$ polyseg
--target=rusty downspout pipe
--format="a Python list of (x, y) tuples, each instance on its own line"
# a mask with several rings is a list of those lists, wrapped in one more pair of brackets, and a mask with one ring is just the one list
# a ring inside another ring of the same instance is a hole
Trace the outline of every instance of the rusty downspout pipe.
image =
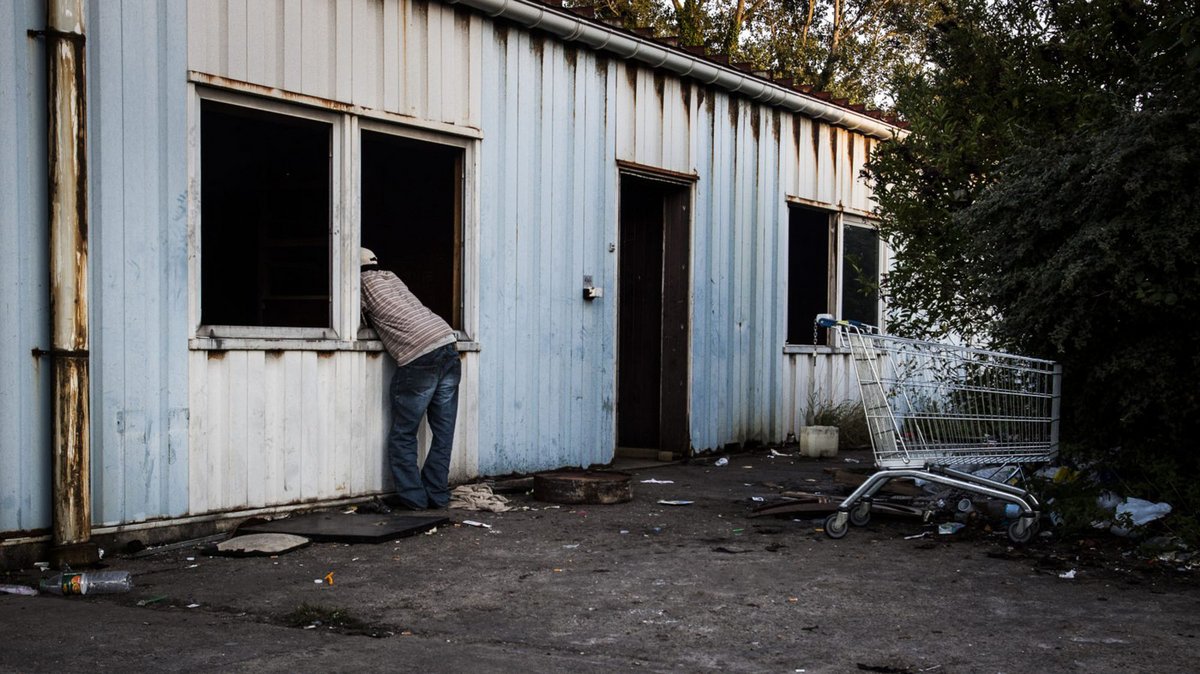
[(91, 542), (88, 291), (88, 215), (84, 0), (48, 0), (46, 29), (48, 124), (50, 287), (53, 388), (52, 471), (53, 536), (51, 558), (57, 567), (63, 564), (82, 565), (98, 562), (97, 546)]

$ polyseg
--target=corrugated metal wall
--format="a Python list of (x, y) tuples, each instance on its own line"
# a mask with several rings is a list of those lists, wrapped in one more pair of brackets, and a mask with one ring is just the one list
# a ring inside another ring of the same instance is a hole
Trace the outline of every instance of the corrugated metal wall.
[(0, 532), (42, 529), (51, 526), (50, 491), (50, 361), (33, 357), (34, 348), (50, 349), (49, 330), (46, 133), (45, 54), (43, 41), (26, 33), (46, 27), (43, 2), (22, 0), (0, 4), (0, 149), (0, 225), (0, 485)]
[[(609, 461), (614, 446), (616, 257), (619, 160), (697, 175), (693, 229), (691, 442), (698, 450), (751, 439), (781, 439), (794, 425), (797, 379), (811, 360), (783, 354), (786, 303), (787, 197), (868, 211), (867, 189), (856, 179), (869, 144), (852, 133), (753, 104), (718, 91), (432, 2), (252, 3), (216, 0), (190, 3), (189, 69), (425, 121), (481, 128), (479, 155), (478, 353), (465, 357), (477, 395), (464, 395), (463, 428), (478, 428), (477, 463), (456, 458), (455, 475), (494, 474)], [(239, 450), (199, 429), (216, 427), (200, 420), (193, 424), (193, 466), (240, 465)], [(192, 358), (193, 392), (208, 390), (210, 379), (237, 384), (243, 376), (226, 361)], [(339, 374), (317, 375), (315, 381), (337, 381), (358, 396), (363, 384), (340, 375), (359, 354), (337, 353), (313, 361)], [(208, 507), (250, 505), (240, 486), (221, 498), (209, 488)], [(586, 274), (608, 292), (599, 302), (583, 302), (578, 291)], [(208, 408), (210, 395), (193, 393), (193, 420), (220, 413)], [(338, 481), (327, 475), (312, 495), (344, 494)], [(375, 489), (375, 482), (350, 480), (349, 493)], [(260, 428), (256, 411), (269, 408), (251, 404), (251, 426)], [(379, 458), (369, 445), (350, 454)], [(232, 418), (234, 436), (242, 436), (241, 415)], [(278, 500), (293, 500), (294, 492), (277, 490)], [(319, 386), (303, 394), (321, 396)]]
[[(850, 371), (841, 366), (844, 355), (785, 354), (788, 196), (868, 212), (869, 190), (856, 178), (870, 150), (866, 138), (750, 103), (727, 94), (499, 25), (485, 42), (484, 103), (481, 180), (481, 330), (480, 471), (488, 474), (609, 461), (614, 443), (616, 255), (608, 247), (617, 240), (618, 159), (696, 176), (692, 256), (691, 434), (693, 447), (702, 450), (751, 439), (779, 440), (803, 422), (812, 382), (828, 382), (821, 392), (835, 401), (857, 398)], [(580, 301), (578, 288), (585, 273), (606, 289), (606, 299), (591, 304)]]
[(91, 204), (92, 462), (93, 520), (98, 524), (126, 523), (187, 513), (187, 312), (186, 12), (183, 3), (95, 0), (88, 5), (88, 94)]
[(408, 116), (414, 119), (477, 127), (481, 112), (479, 77), (482, 68), (479, 38), (482, 19), (463, 8), (451, 8), (436, 2), (361, 0), (301, 0), (290, 2), (255, 0), (193, 0), (188, 3), (188, 64), (190, 69), (255, 84)]
[[(387, 483), (385, 441), (390, 414), (384, 397), (393, 366), (382, 354), (344, 349), (323, 351), (193, 350), (190, 359), (190, 512), (199, 513), (346, 497), (381, 491)], [(482, 17), (434, 2), (314, 1), (283, 3), (213, 0), (188, 3), (188, 70), (311, 97), (308, 101), (342, 112), (352, 107), (357, 114), (386, 113), (408, 117), (414, 124), (478, 128), (481, 113)], [(464, 352), (460, 406), (451, 471), (451, 480), (464, 480), (479, 474), (477, 427), (479, 353)], [(357, 230), (347, 222), (346, 235)]]
[[(481, 162), (480, 280), (480, 472), (494, 474), (609, 461), (612, 457), (615, 361), (615, 255), (608, 246), (616, 241), (617, 175), (614, 155), (616, 103), (613, 87), (619, 64), (506, 26), (492, 26), (485, 41)], [(608, 292), (600, 301), (586, 302), (580, 297), (584, 274)]]

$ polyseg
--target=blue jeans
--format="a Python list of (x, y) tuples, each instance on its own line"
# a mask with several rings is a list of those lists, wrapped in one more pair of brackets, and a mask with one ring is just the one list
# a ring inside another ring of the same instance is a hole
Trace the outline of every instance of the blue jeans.
[[(458, 403), (458, 388), (461, 377), (461, 365), (455, 345), (451, 344), (436, 349), (397, 369), (392, 378), (390, 389), (393, 418), (388, 438), (389, 464), (398, 498), (404, 506), (415, 509), (447, 507), (449, 498), (448, 476)], [(423, 468), (417, 466), (418, 453), (417, 434), (422, 417), (427, 415), (432, 440)]]

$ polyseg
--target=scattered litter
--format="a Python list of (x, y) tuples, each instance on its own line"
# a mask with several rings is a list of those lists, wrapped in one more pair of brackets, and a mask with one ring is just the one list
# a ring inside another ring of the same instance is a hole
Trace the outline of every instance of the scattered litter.
[(1143, 499), (1133, 498), (1128, 498), (1115, 508), (1118, 519), (1125, 515), (1129, 516), (1134, 526), (1141, 526), (1158, 519), (1172, 512), (1172, 506), (1166, 502), (1154, 503)]
[(186, 561), (192, 562), (190, 561), (195, 561), (195, 557), (188, 557), (187, 556)]
[(425, 532), (424, 531), (425, 535), (432, 535), (437, 533), (437, 527), (435, 527), (431, 529)]
[(759, 496), (753, 496), (751, 497), (750, 497), (752, 501), (757, 502), (764, 502), (766, 498)]
[(673, 480), (660, 480), (652, 478), (650, 479), (642, 480), (641, 483), (646, 484), (674, 484)]
[(39, 594), (37, 589), (23, 585), (7, 584), (0, 584), (0, 594), (6, 594), (28, 596), (35, 596)]
[(188, 569), (192, 569), (197, 568), (200, 566), (197, 564), (192, 564), (185, 567)]
[(622, 529), (620, 531), (619, 529), (619, 534), (624, 535), (631, 533), (628, 531), (630, 530)]
[(211, 550), (211, 554), (225, 556), (276, 556), (308, 546), (311, 542), (308, 538), (291, 534), (275, 533), (258, 533), (238, 536), (219, 543)]
[(739, 535), (745, 531), (745, 529), (743, 528), (736, 528), (732, 530), (732, 534)]
[(310, 624), (303, 627), (303, 629), (307, 630), (314, 629), (318, 626), (314, 623), (315, 624)]
[(472, 484), (457, 486), (452, 492), (448, 508), (478, 511), (503, 512), (511, 510), (506, 497), (495, 494), (491, 486), (484, 484)]
[(1063, 579), (1075, 579), (1077, 573), (1075, 569), (1070, 570), (1059, 574), (1059, 577)]
[(464, 525), (476, 527), (480, 527), (489, 529), (493, 527), (489, 524), (472, 520), (463, 520), (462, 523)]
[(743, 468), (746, 469), (750, 469), (754, 467), (751, 465), (744, 465)]
[(728, 465), (728, 458), (724, 457), (721, 457), (714, 462), (714, 465), (720, 467)]
[(34, 565), (37, 568), (42, 571), (48, 571), (50, 566), (49, 562), (41, 561), (43, 562), (35, 562)]
[(67, 571), (48, 578), (42, 578), (39, 583), (40, 591), (60, 595), (112, 594), (128, 592), (134, 587), (132, 575), (126, 571), (106, 570), (102, 571), (76, 572)]
[(334, 585), (334, 572), (330, 571), (332, 572), (327, 573), (324, 579), (328, 585)]
[(955, 534), (964, 528), (965, 524), (958, 522), (947, 522), (939, 525), (938, 529), (938, 533), (942, 535), (951, 535)]
[(192, 609), (200, 607), (200, 604), (196, 603), (188, 604), (187, 608)]
[(312, 582), (314, 582), (314, 584), (324, 584), (324, 580), (322, 579), (316, 579)]
[(681, 506), (690, 505), (694, 503), (694, 501), (688, 500), (669, 500), (661, 499), (657, 501), (658, 504), (674, 506)]
[(911, 540), (920, 539), (926, 537), (927, 532), (923, 532), (921, 533), (904, 537), (904, 540)]
[(849, 457), (844, 458), (844, 463), (852, 463), (856, 464), (862, 462), (858, 459), (853, 458)]
[(564, 544), (562, 547), (565, 549), (574, 549), (578, 548), (580, 544), (575, 543), (577, 544)]
[(136, 604), (137, 606), (142, 607), (158, 603), (167, 599), (168, 597), (164, 595), (160, 595), (155, 597), (139, 600)]
[(771, 449), (769, 455), (771, 458), (778, 457), (790, 457), (790, 454), (781, 453), (774, 449)]

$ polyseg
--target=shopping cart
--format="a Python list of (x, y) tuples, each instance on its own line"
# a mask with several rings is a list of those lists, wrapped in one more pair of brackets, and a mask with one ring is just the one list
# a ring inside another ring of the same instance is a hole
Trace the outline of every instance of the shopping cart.
[(1011, 541), (1025, 543), (1037, 533), (1040, 504), (1028, 490), (1013, 485), (996, 474), (1012, 475), (1014, 471), (997, 469), (1051, 461), (1057, 453), (1061, 367), (1050, 361), (938, 342), (907, 339), (881, 333), (879, 328), (826, 315), (817, 316), (816, 324), (836, 333), (838, 346), (850, 349), (878, 471), (849, 495), (825, 521), (825, 533), (835, 539), (846, 535), (849, 523), (859, 527), (869, 522), (873, 495), (890, 480), (897, 478), (914, 478), (1014, 503), (1019, 510), (1007, 529)]

